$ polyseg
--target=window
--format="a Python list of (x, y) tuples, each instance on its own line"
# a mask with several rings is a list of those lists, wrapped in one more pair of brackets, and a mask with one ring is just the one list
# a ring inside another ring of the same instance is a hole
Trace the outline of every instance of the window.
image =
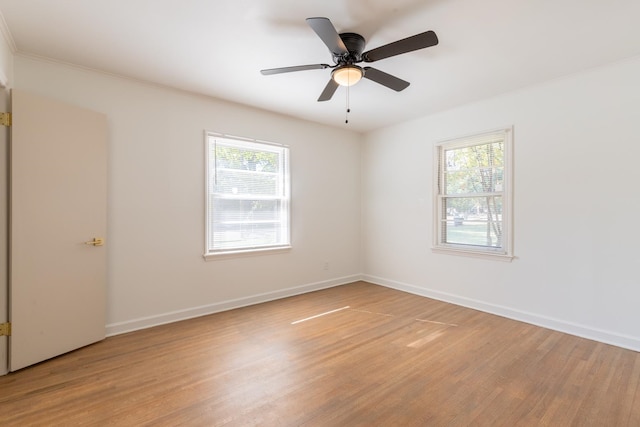
[(288, 148), (284, 146), (207, 133), (206, 138), (207, 150), (206, 251), (205, 256), (210, 255), (282, 248), (286, 248), (290, 246), (289, 207), (290, 188), (289, 181)]
[(507, 129), (445, 142), (436, 145), (436, 184), (434, 250), (468, 254), (500, 256), (510, 260), (512, 255), (511, 216), (511, 157), (512, 134), (511, 129)]

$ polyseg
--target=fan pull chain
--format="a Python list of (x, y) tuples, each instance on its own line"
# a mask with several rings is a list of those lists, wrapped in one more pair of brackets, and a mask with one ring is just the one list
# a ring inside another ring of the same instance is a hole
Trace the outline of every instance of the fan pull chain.
[(345, 123), (347, 124), (349, 123), (348, 119), (348, 115), (350, 112), (350, 107), (349, 92), (350, 86), (347, 86), (346, 89), (346, 104)]

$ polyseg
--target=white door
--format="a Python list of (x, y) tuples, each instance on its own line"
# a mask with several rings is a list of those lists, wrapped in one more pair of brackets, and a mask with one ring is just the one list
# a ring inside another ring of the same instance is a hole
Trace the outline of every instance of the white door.
[(93, 239), (106, 238), (107, 180), (107, 121), (104, 115), (14, 89), (12, 96), (10, 199), (10, 310), (11, 334), (9, 342), (9, 369), (14, 371), (100, 340), (105, 337), (106, 303), (106, 247), (92, 244)]

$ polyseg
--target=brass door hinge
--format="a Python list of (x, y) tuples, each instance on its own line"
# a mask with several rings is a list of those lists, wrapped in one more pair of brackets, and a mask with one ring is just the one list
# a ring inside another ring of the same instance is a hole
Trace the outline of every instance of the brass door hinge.
[(5, 323), (1, 323), (0, 326), (0, 336), (10, 336), (11, 334), (11, 323), (7, 322)]
[(9, 112), (0, 112), (0, 125), (4, 126), (9, 127), (12, 125), (12, 114)]

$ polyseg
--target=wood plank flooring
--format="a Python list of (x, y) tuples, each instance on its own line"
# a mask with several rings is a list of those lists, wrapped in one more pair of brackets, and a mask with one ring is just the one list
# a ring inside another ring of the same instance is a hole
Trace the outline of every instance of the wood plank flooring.
[(0, 378), (0, 426), (148, 426), (563, 426), (640, 426), (640, 353), (631, 351), (362, 282), (357, 283), (118, 336)]

